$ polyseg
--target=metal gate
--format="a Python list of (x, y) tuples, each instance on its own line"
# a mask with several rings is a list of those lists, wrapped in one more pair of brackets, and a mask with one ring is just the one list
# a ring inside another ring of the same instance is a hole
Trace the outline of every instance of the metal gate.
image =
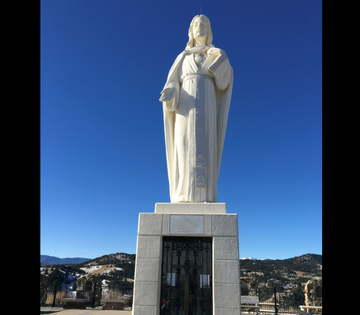
[(212, 315), (212, 237), (163, 237), (162, 279), (161, 288), (160, 315)]

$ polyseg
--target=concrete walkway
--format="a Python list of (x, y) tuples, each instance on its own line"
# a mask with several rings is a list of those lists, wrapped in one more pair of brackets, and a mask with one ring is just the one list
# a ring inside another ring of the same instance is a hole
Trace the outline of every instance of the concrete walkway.
[(65, 315), (131, 315), (132, 311), (120, 310), (104, 310), (95, 308), (79, 309), (64, 309), (61, 307), (40, 307), (40, 315), (44, 314)]

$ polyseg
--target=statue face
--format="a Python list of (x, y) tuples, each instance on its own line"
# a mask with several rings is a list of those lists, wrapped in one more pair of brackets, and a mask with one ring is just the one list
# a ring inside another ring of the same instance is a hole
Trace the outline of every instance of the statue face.
[(207, 23), (205, 19), (201, 17), (199, 17), (195, 19), (193, 26), (193, 36), (194, 38), (207, 37), (208, 31)]

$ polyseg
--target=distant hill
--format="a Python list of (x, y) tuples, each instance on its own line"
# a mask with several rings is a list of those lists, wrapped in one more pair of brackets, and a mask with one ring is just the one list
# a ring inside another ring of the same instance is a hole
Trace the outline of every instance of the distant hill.
[(79, 266), (90, 265), (97, 265), (118, 264), (122, 264), (126, 263), (133, 264), (135, 263), (135, 254), (119, 253), (105, 255), (93, 259), (91, 258), (59, 258), (54, 256), (44, 255), (40, 255), (40, 263), (43, 264), (66, 265), (64, 264), (78, 264)]
[(240, 260), (265, 260), (267, 261), (276, 260), (271, 258), (265, 259), (259, 259), (252, 257), (246, 257), (244, 258), (240, 258)]
[(135, 264), (135, 254), (120, 253), (116, 253), (114, 254), (104, 255), (88, 261), (82, 264), (85, 265), (98, 265), (117, 264), (122, 264), (126, 263), (131, 264)]
[(276, 271), (283, 273), (296, 274), (296, 272), (300, 272), (315, 276), (322, 276), (322, 255), (314, 254), (306, 254), (299, 256), (282, 260), (260, 260), (252, 258), (248, 259), (246, 258), (240, 260), (240, 269), (245, 272), (261, 272), (268, 276), (269, 276)]
[[(263, 301), (271, 298), (275, 285), (279, 293), (283, 293), (292, 294), (300, 300), (296, 303), (304, 303), (304, 284), (311, 279), (322, 277), (322, 255), (312, 254), (307, 254), (282, 260), (276, 259), (256, 259), (252, 257), (239, 259), (241, 281), (249, 285), (250, 290), (258, 290), (259, 295)], [(135, 254), (116, 253), (98, 257), (94, 259), (80, 258), (66, 258), (62, 259), (55, 257), (44, 255), (41, 256), (42, 261), (45, 266), (40, 266), (40, 272), (43, 277), (46, 277), (58, 268), (66, 276), (72, 274), (76, 278), (85, 273), (101, 275), (104, 280), (108, 281), (109, 287), (115, 289), (121, 286), (131, 286), (134, 278), (135, 262)], [(80, 263), (73, 263), (80, 260)], [(59, 266), (53, 267), (54, 264)]]
[[(110, 270), (117, 269), (121, 269), (121, 276), (127, 279), (134, 279), (135, 261), (135, 254), (119, 253), (104, 255), (78, 265), (81, 269), (88, 273), (92, 270), (97, 270), (97, 272), (102, 272), (107, 268), (113, 268)], [(106, 272), (110, 272), (107, 269)]]
[(78, 264), (83, 263), (87, 261), (91, 260), (91, 258), (78, 258), (80, 257), (72, 258), (59, 258), (54, 256), (44, 255), (40, 255), (40, 263), (43, 264), (53, 264), (55, 265), (60, 264), (58, 265), (65, 264)]

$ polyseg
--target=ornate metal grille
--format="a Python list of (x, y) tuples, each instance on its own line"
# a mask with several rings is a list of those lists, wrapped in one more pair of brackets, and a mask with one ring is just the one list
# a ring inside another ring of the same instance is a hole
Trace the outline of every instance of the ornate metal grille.
[(208, 315), (212, 314), (212, 281), (211, 277), (212, 273), (212, 238), (198, 237), (163, 237), (162, 281), (161, 290), (160, 315)]

